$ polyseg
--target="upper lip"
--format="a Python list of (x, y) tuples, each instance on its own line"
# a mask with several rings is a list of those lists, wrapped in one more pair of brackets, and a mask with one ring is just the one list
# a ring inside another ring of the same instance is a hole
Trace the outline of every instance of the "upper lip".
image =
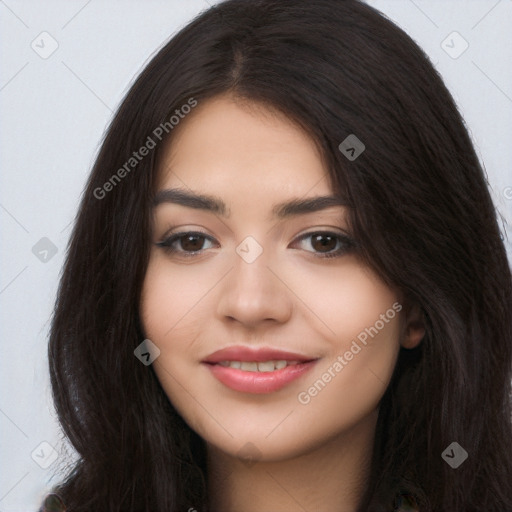
[(270, 348), (252, 348), (245, 346), (232, 346), (217, 351), (208, 356), (203, 362), (208, 363), (218, 363), (224, 361), (261, 362), (275, 360), (295, 361), (304, 362), (311, 361), (317, 358), (307, 356), (300, 354), (287, 351)]

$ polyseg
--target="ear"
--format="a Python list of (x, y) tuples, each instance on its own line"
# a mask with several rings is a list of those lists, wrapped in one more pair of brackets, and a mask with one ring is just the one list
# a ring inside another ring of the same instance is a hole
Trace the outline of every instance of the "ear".
[(426, 331), (425, 324), (425, 320), (422, 311), (418, 305), (414, 305), (409, 307), (406, 312), (404, 326), (401, 339), (401, 344), (403, 348), (411, 349), (417, 347), (424, 337)]

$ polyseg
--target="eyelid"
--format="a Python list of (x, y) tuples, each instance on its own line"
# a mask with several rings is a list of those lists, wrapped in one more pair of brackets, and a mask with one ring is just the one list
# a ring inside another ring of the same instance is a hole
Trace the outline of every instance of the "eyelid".
[(347, 232), (342, 229), (338, 227), (320, 227), (318, 228), (313, 228), (309, 229), (302, 234), (298, 235), (295, 239), (296, 240), (306, 236), (319, 233), (320, 234), (332, 234), (343, 237), (350, 238), (352, 237)]
[[(177, 231), (170, 230), (157, 242), (154, 244), (170, 252), (178, 253), (186, 256), (191, 254), (185, 251), (181, 251), (173, 250), (170, 243), (175, 243), (180, 237), (187, 235), (200, 235), (211, 242), (218, 244), (217, 240), (214, 237), (199, 229), (187, 229), (183, 230)], [(199, 254), (203, 253), (206, 249), (202, 249), (192, 254)]]
[[(349, 239), (352, 237), (345, 231), (339, 228), (327, 227), (321, 227), (319, 228), (313, 228), (303, 233), (298, 235), (294, 238), (293, 242), (301, 239), (309, 235), (316, 234), (332, 234)], [(212, 241), (217, 240), (213, 236), (204, 231), (200, 228), (191, 228), (189, 229), (185, 228), (179, 231), (173, 231), (178, 228), (169, 229), (161, 238), (160, 241), (163, 242), (167, 240), (171, 237), (176, 235), (195, 234), (200, 234)]]
[(355, 249), (357, 245), (354, 239), (347, 233), (337, 228), (336, 229), (328, 228), (330, 229), (320, 228), (318, 229), (310, 230), (296, 237), (292, 243), (299, 243), (311, 236), (318, 234), (324, 236), (333, 236), (341, 243), (342, 247), (334, 251), (325, 253), (312, 251), (305, 251), (315, 255), (315, 257), (326, 258), (340, 256), (349, 251)]
[[(341, 247), (333, 251), (324, 253), (320, 252), (305, 250), (316, 258), (331, 258), (340, 257), (358, 246), (351, 236), (340, 228), (324, 228), (313, 228), (295, 237), (291, 245), (299, 243), (309, 237), (317, 234), (325, 236), (334, 236), (341, 243)], [(219, 244), (215, 238), (204, 231), (200, 229), (183, 229), (180, 231), (173, 231), (178, 228), (173, 228), (166, 233), (156, 245), (160, 247), (170, 254), (175, 254), (182, 258), (190, 258), (199, 257), (209, 249), (200, 249), (196, 251), (185, 251), (174, 249), (171, 246), (183, 236), (190, 235), (199, 235), (204, 238), (215, 244)]]
[[(294, 239), (294, 241), (298, 240), (308, 235), (320, 233), (325, 234), (331, 233), (351, 240), (351, 236), (349, 233), (338, 227), (327, 227), (323, 226), (325, 227), (310, 228), (305, 232), (296, 236)], [(166, 241), (170, 237), (174, 235), (181, 235), (193, 233), (199, 233), (203, 235), (207, 238), (211, 240), (215, 240), (216, 238), (201, 229), (202, 228), (188, 228), (186, 227), (182, 229), (178, 228), (171, 228), (161, 237), (161, 241)], [(181, 229), (178, 231), (174, 230)]]
[(210, 239), (214, 239), (214, 237), (210, 235), (205, 231), (201, 228), (192, 228), (184, 227), (180, 226), (180, 227), (171, 228), (166, 231), (162, 236), (160, 240), (165, 241), (172, 236), (177, 235), (182, 235), (194, 233), (199, 233), (204, 236)]

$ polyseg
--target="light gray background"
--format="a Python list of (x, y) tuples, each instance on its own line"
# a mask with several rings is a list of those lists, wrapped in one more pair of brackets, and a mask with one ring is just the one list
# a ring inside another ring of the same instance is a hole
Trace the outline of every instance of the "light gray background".
[[(46, 356), (49, 321), (68, 238), (80, 195), (106, 127), (116, 107), (147, 60), (182, 26), (209, 5), (205, 0), (129, 1), (72, 0), (43, 2), (0, 0), (1, 61), (0, 84), (0, 105), (3, 123), (0, 140), (1, 170), (0, 222), (3, 236), (0, 283), (2, 349), (1, 364), (0, 426), (1, 430), (0, 512), (35, 510), (52, 483), (62, 478), (57, 472), (64, 454), (51, 400)], [(386, 14), (419, 43), (439, 69), (462, 112), (479, 155), (486, 168), (496, 204), (504, 217), (512, 218), (512, 79), (512, 0), (372, 0), (368, 2)], [(33, 253), (32, 248), (45, 236), (57, 249), (55, 256)], [(51, 50), (52, 38), (59, 44), (57, 50), (44, 60), (39, 54)], [(58, 451), (56, 460), (46, 470), (39, 466), (52, 462), (52, 445)], [(453, 31), (457, 31), (470, 46), (458, 57), (465, 44)], [(46, 31), (52, 36), (39, 36)]]

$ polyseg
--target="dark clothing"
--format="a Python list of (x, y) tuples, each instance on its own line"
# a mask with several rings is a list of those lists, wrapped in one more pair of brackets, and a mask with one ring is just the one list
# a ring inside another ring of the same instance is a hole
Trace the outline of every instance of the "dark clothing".
[(66, 507), (63, 502), (61, 498), (56, 494), (51, 493), (46, 497), (38, 512), (66, 512)]

